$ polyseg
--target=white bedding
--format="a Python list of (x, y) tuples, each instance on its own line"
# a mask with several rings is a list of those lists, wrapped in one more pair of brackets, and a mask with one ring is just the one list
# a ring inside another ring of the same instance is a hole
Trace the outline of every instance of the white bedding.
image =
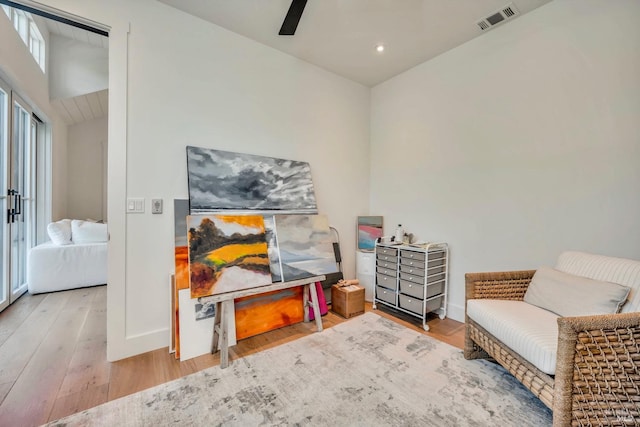
[(48, 242), (32, 248), (29, 252), (27, 263), (27, 280), (29, 292), (33, 294), (57, 291), (103, 284), (107, 284), (107, 243), (80, 243), (68, 245), (58, 245)]

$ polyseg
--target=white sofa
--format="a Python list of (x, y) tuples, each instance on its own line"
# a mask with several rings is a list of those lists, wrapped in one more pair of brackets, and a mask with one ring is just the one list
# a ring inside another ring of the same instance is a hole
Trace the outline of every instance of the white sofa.
[(489, 273), (467, 273), (466, 278), (466, 314), (465, 355), (467, 359), (492, 358), (508, 370), (552, 410), (554, 426), (585, 425), (640, 425), (640, 261), (609, 257), (578, 252), (561, 253), (554, 270), (548, 267), (536, 270)]
[(34, 247), (29, 251), (27, 261), (27, 283), (29, 292), (33, 294), (66, 290), (71, 289), (99, 285), (107, 283), (107, 243), (108, 237), (106, 224), (95, 223), (91, 221), (73, 220), (62, 220), (49, 225), (48, 230), (51, 241)]

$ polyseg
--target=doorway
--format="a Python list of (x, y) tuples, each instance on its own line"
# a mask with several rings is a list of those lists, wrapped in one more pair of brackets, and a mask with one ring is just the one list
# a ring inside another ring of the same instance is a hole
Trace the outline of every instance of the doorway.
[[(32, 3), (0, 0), (0, 19), (4, 35), (0, 41), (5, 51), (18, 52), (0, 66), (0, 312), (27, 291), (28, 253), (31, 248), (48, 240), (47, 224), (64, 218), (87, 219), (106, 222), (106, 172), (108, 92), (108, 50), (107, 33), (74, 21), (67, 16), (58, 16), (34, 8)], [(9, 29), (16, 32), (7, 36)]]

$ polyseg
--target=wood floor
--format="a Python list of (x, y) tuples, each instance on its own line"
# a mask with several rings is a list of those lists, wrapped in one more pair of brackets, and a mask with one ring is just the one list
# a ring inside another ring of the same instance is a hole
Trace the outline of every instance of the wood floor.
[[(219, 364), (219, 355), (205, 355), (180, 363), (164, 348), (112, 363), (106, 362), (106, 286), (90, 288), (38, 295), (25, 295), (0, 315), (0, 425), (22, 427), (39, 425), (100, 404)], [(315, 332), (315, 322), (294, 325), (240, 341), (230, 352), (231, 363), (238, 358), (285, 343)], [(398, 318), (381, 309), (377, 313), (415, 330), (460, 348), (464, 345), (464, 324), (448, 319), (441, 320), (436, 317), (429, 321), (430, 331), (424, 332), (419, 321), (410, 317)], [(324, 328), (331, 327), (347, 320), (329, 311), (323, 318)], [(371, 304), (367, 304), (366, 310), (371, 311)]]

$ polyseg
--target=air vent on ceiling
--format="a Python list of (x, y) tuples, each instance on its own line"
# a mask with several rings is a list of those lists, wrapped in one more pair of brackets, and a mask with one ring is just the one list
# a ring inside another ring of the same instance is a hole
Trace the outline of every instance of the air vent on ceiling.
[(495, 26), (513, 18), (519, 14), (519, 12), (513, 3), (510, 3), (496, 11), (488, 16), (482, 19), (477, 22), (478, 27), (483, 31), (485, 31)]

